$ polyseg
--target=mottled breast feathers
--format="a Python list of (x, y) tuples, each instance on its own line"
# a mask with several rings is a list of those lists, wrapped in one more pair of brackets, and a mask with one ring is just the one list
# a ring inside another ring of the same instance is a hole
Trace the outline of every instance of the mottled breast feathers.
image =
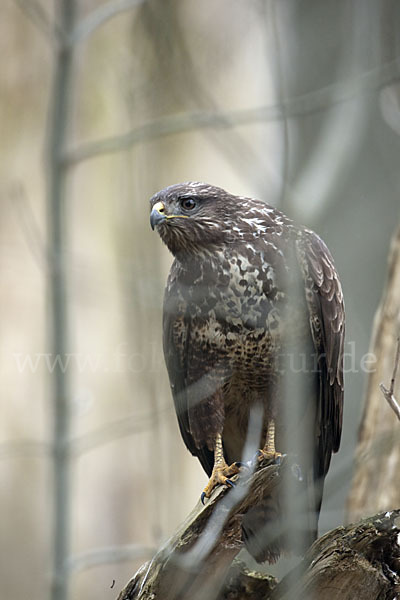
[[(164, 353), (181, 434), (189, 450), (198, 457), (209, 475), (213, 464), (212, 445), (216, 432), (226, 432), (224, 445), (227, 452), (235, 453), (236, 442), (228, 439), (228, 433), (246, 424), (243, 406), (233, 410), (232, 405), (245, 403), (247, 408), (260, 397), (271, 397), (271, 411), (279, 411), (279, 354), (285, 346), (285, 336), (293, 335), (315, 353), (318, 367), (312, 377), (315, 384), (314, 477), (323, 479), (329, 467), (332, 452), (339, 449), (342, 423), (343, 395), (344, 308), (341, 287), (331, 255), (324, 242), (310, 230), (297, 226), (278, 210), (259, 200), (234, 196), (219, 188), (201, 182), (172, 185), (151, 198), (151, 223), (175, 257), (165, 290), (163, 325)], [(290, 294), (293, 289), (300, 290), (298, 296)], [(231, 456), (231, 460), (240, 460), (241, 456)]]

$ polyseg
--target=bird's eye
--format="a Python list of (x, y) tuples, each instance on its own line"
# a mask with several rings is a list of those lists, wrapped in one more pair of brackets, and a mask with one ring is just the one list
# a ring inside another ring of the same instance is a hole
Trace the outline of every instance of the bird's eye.
[(192, 198), (188, 197), (190, 198), (185, 198), (181, 199), (180, 203), (182, 208), (189, 211), (194, 209), (196, 205), (196, 201)]

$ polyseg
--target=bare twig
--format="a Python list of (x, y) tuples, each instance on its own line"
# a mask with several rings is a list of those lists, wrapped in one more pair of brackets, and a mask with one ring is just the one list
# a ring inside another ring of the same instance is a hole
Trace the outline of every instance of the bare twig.
[(44, 35), (49, 41), (53, 43), (58, 40), (62, 39), (62, 35), (57, 25), (52, 23), (50, 18), (40, 3), (36, 0), (14, 0), (15, 2), (30, 20)]
[(385, 398), (396, 415), (400, 421), (400, 407), (394, 396), (394, 389), (396, 377), (400, 359), (400, 335), (397, 339), (397, 346), (394, 367), (389, 389), (388, 387), (387, 389), (383, 383), (380, 384), (380, 388)]
[[(145, 431), (151, 430), (155, 424), (155, 415), (153, 413), (146, 415), (135, 415), (111, 422), (105, 426), (79, 436), (71, 437), (66, 444), (69, 455), (71, 459), (75, 459), (92, 450), (121, 438)], [(21, 439), (17, 440), (11, 440), (0, 443), (0, 460), (9, 458), (30, 456), (47, 457), (51, 457), (53, 448), (51, 443), (43, 442), (27, 439)], [(164, 416), (172, 411), (172, 406), (166, 406), (159, 409), (159, 416)]]
[(85, 552), (70, 557), (67, 562), (66, 568), (69, 573), (74, 573), (83, 571), (100, 565), (123, 562), (125, 561), (148, 560), (156, 552), (154, 548), (137, 544), (131, 544), (129, 545), (122, 545), (99, 548)]
[(122, 12), (130, 10), (146, 1), (146, 0), (114, 0), (102, 6), (95, 10), (79, 23), (76, 26), (69, 38), (71, 44), (79, 43), (88, 37), (97, 29), (114, 17)]
[[(71, 457), (78, 457), (85, 453), (104, 445), (117, 439), (132, 435), (132, 434), (150, 430), (155, 426), (156, 420), (154, 413), (150, 413), (147, 415), (134, 415), (118, 420), (112, 422), (91, 432), (75, 437), (70, 440), (70, 447)], [(172, 411), (172, 406), (166, 406), (159, 409), (158, 416), (166, 415)]]
[[(281, 40), (278, 29), (278, 4), (273, 2), (265, 5), (269, 13), (266, 17), (266, 23), (269, 23), (272, 31), (274, 52), (274, 79), (275, 91), (278, 102), (282, 103), (286, 95), (285, 90), (285, 76), (283, 66), (283, 61), (281, 44)], [(289, 182), (289, 128), (288, 115), (284, 114), (281, 123), (281, 135), (283, 144), (281, 162), (282, 168), (280, 198), (278, 206), (283, 211), (287, 209), (287, 190)]]
[[(49, 336), (53, 355), (64, 356), (68, 345), (68, 308), (66, 298), (66, 217), (65, 211), (66, 197), (67, 171), (60, 159), (64, 151), (68, 134), (69, 117), (73, 95), (73, 49), (70, 45), (59, 44), (56, 51), (48, 124), (48, 142), (46, 150), (47, 182), (47, 194), (48, 264), (49, 320)], [(53, 475), (54, 521), (52, 548), (53, 570), (51, 593), (52, 600), (68, 600), (68, 578), (65, 568), (70, 546), (70, 461), (69, 442), (70, 416), (70, 385), (68, 372), (56, 368), (51, 379), (52, 389), (53, 423)], [(77, 10), (77, 0), (60, 0), (57, 4), (57, 21), (66, 38), (73, 29)]]
[(21, 457), (41, 457), (51, 457), (52, 445), (46, 442), (42, 442), (35, 440), (24, 439), (22, 440), (12, 440), (4, 442), (0, 444), (0, 460), (5, 459)]
[[(68, 166), (102, 155), (126, 150), (143, 141), (149, 141), (171, 135), (212, 127), (218, 129), (229, 129), (237, 125), (263, 120), (263, 107), (254, 109), (221, 113), (204, 111), (191, 112), (162, 117), (133, 129), (128, 133), (111, 137), (85, 144), (67, 153), (64, 159)], [(281, 107), (276, 107), (279, 112)]]
[(41, 270), (44, 268), (47, 258), (44, 236), (41, 231), (38, 223), (33, 212), (32, 207), (27, 195), (26, 190), (22, 183), (16, 182), (9, 194), (11, 204), (18, 218), (18, 223), (22, 230), (26, 240), (29, 249), (36, 263)]
[(399, 79), (400, 75), (399, 59), (396, 59), (377, 68), (363, 73), (355, 80), (340, 82), (333, 84), (307, 94), (283, 100), (280, 104), (226, 112), (217, 112), (199, 111), (162, 117), (133, 129), (125, 134), (117, 135), (89, 143), (84, 143), (77, 147), (66, 152), (63, 157), (65, 164), (71, 166), (80, 162), (102, 155), (126, 150), (141, 142), (190, 131), (209, 128), (226, 129), (258, 122), (274, 121), (293, 116), (312, 113), (329, 108), (335, 105), (352, 100), (355, 96), (381, 87)]

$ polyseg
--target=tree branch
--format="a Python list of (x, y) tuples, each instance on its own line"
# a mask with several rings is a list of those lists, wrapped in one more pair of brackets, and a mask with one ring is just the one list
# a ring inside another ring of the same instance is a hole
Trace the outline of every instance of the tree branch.
[[(388, 512), (345, 527), (335, 529), (316, 541), (307, 552), (300, 564), (279, 583), (273, 577), (250, 570), (234, 558), (243, 546), (242, 524), (247, 512), (262, 504), (265, 498), (280, 497), (285, 477), (292, 476), (294, 464), (288, 457), (281, 464), (267, 466), (246, 478), (242, 473), (234, 490), (219, 488), (205, 506), (198, 504), (178, 531), (150, 561), (143, 565), (118, 596), (118, 600), (206, 600), (230, 600), (234, 598), (258, 600), (287, 600), (311, 598), (322, 600), (348, 600), (358, 597), (368, 600), (375, 600), (386, 597), (385, 593), (400, 589), (400, 548), (398, 541), (400, 530), (400, 510)], [(280, 526), (285, 526), (285, 519), (281, 519)]]
[(266, 489), (268, 494), (274, 492), (281, 480), (279, 474), (288, 467), (286, 460), (281, 466), (274, 465), (265, 467), (242, 481), (233, 489), (219, 487), (214, 493), (211, 499), (203, 506), (200, 501), (177, 532), (151, 560), (143, 566), (120, 594), (119, 600), (147, 599), (151, 597), (167, 599), (178, 599), (216, 598), (215, 592), (221, 585), (235, 556), (243, 546), (241, 527), (241, 517), (252, 505), (259, 503)]
[(62, 33), (57, 25), (52, 23), (51, 20), (41, 4), (36, 0), (14, 0), (15, 2), (28, 18), (47, 39), (52, 43), (62, 40)]
[[(69, 120), (73, 97), (73, 63), (74, 55), (72, 47), (60, 43), (56, 51), (49, 112), (46, 155), (47, 181), (46, 199), (47, 209), (48, 291), (49, 298), (48, 309), (48, 334), (53, 356), (64, 356), (68, 345), (68, 318), (69, 314), (67, 299), (67, 255), (66, 251), (67, 229), (66, 203), (67, 199), (67, 171), (60, 159), (64, 152), (69, 131)], [(65, 568), (70, 546), (70, 520), (71, 502), (69, 436), (70, 432), (70, 412), (71, 398), (69, 373), (60, 369), (55, 369), (51, 378), (52, 407), (53, 491), (54, 500), (52, 542), (53, 574), (51, 588), (51, 600), (68, 600), (68, 579)], [(78, 7), (76, 0), (60, 0), (56, 3), (57, 13), (57, 22), (66, 39), (73, 28)]]
[(341, 526), (329, 532), (314, 543), (308, 551), (299, 566), (289, 573), (275, 589), (270, 600), (297, 600), (314, 598), (320, 600), (353, 600), (357, 598), (364, 600), (380, 600), (386, 598), (395, 598), (400, 589), (400, 547), (398, 543), (400, 528), (400, 510), (393, 510), (373, 516), (345, 527)]
[(69, 38), (70, 43), (73, 44), (79, 43), (83, 41), (93, 33), (93, 32), (115, 16), (123, 12), (130, 10), (146, 1), (147, 0), (112, 0), (112, 1), (102, 6), (95, 10), (79, 23), (76, 26)]
[(358, 78), (347, 81), (338, 82), (307, 94), (283, 100), (280, 104), (225, 112), (211, 112), (203, 111), (171, 115), (157, 119), (133, 129), (127, 133), (87, 143), (83, 143), (76, 148), (68, 151), (64, 154), (64, 162), (68, 166), (106, 154), (124, 151), (143, 141), (149, 141), (170, 135), (208, 128), (227, 129), (238, 126), (261, 122), (273, 121), (298, 115), (311, 114), (320, 110), (324, 110), (340, 103), (352, 100), (355, 96), (381, 87), (399, 79), (399, 60), (394, 60), (379, 67), (360, 74)]
[(145, 560), (153, 554), (154, 550), (149, 547), (137, 544), (123, 545), (100, 548), (93, 549), (76, 555), (73, 555), (67, 560), (66, 569), (70, 574), (80, 572), (86, 569), (95, 567), (106, 564), (116, 563), (124, 561)]
[(385, 398), (395, 413), (398, 419), (400, 420), (400, 407), (396, 400), (394, 396), (394, 388), (396, 379), (397, 371), (400, 359), (400, 336), (397, 339), (397, 347), (394, 366), (393, 372), (389, 389), (385, 387), (383, 383), (380, 384), (380, 388)]

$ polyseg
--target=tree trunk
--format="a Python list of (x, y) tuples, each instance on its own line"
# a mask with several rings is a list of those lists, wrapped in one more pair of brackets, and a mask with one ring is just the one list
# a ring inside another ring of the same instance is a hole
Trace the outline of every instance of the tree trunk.
[[(364, 414), (360, 428), (355, 470), (348, 502), (348, 520), (353, 521), (366, 515), (400, 506), (400, 424), (395, 414), (385, 399), (379, 386), (382, 382), (389, 387), (393, 372), (398, 337), (400, 333), (400, 227), (392, 240), (387, 284), (378, 310), (375, 316), (371, 347), (371, 353), (376, 357), (371, 362), (371, 372), (369, 376)], [(394, 388), (394, 396), (400, 401), (400, 376), (398, 376)]]
[(143, 565), (119, 595), (118, 600), (292, 600), (296, 599), (347, 600), (358, 598), (365, 600), (392, 599), (400, 589), (400, 510), (387, 512), (346, 527), (339, 527), (316, 541), (306, 553), (300, 564), (279, 583), (273, 577), (248, 570), (244, 564), (233, 559), (243, 546), (241, 527), (242, 520), (248, 509), (261, 505), (264, 500), (282, 492), (282, 481), (293, 472), (293, 463), (287, 458), (281, 464), (264, 467), (246, 479), (243, 474), (234, 490), (219, 488), (205, 506), (198, 504), (180, 529), (150, 561)]

